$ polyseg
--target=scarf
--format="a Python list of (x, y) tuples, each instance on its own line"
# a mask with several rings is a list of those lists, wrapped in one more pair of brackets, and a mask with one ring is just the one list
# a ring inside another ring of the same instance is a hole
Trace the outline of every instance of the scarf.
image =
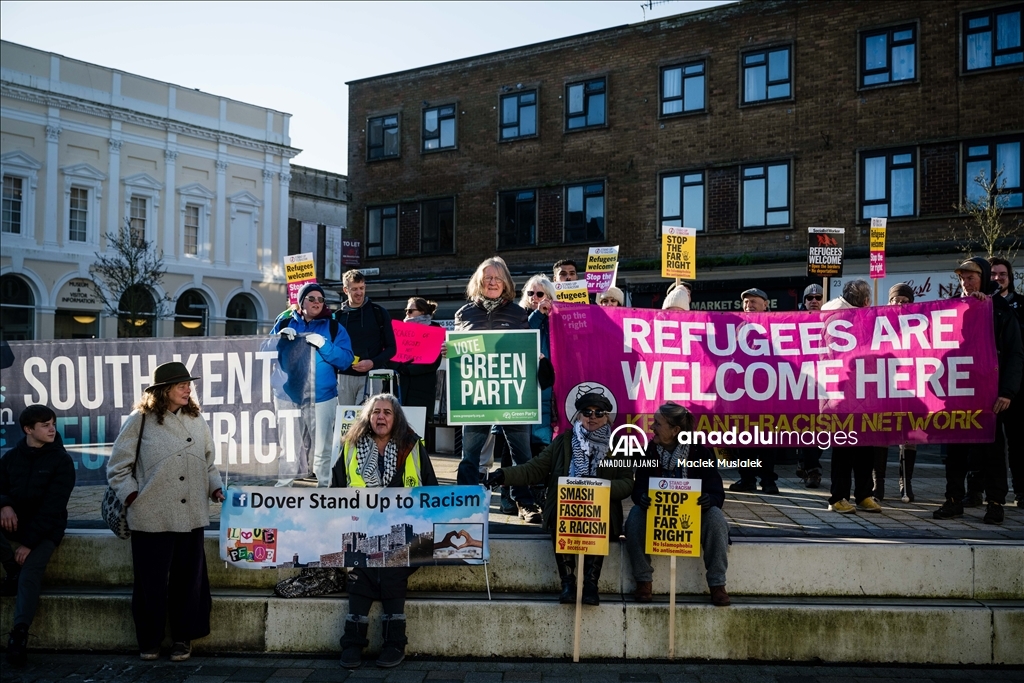
[(379, 454), (376, 443), (373, 438), (366, 436), (357, 441), (357, 470), (368, 488), (384, 487), (391, 482), (397, 467), (397, 444), (393, 439), (388, 442), (383, 457)]
[(506, 303), (505, 299), (500, 297), (496, 299), (491, 299), (484, 297), (480, 297), (476, 299), (476, 303), (485, 309), (489, 313), (491, 313), (499, 307)]
[(409, 323), (413, 323), (426, 325), (430, 325), (432, 321), (432, 314), (423, 314), (413, 317), (406, 317), (403, 322)]
[(589, 432), (583, 428), (582, 423), (578, 421), (574, 424), (571, 438), (572, 456), (569, 472), (569, 476), (576, 477), (588, 477), (595, 476), (599, 464), (609, 452), (609, 442), (611, 427), (607, 424), (596, 430)]
[(688, 456), (690, 448), (690, 444), (677, 444), (674, 450), (671, 451), (659, 444), (655, 444), (656, 450), (660, 463), (660, 468), (665, 471), (671, 473), (677, 478), (686, 478), (686, 470), (685, 466), (679, 467), (678, 460), (685, 460)]

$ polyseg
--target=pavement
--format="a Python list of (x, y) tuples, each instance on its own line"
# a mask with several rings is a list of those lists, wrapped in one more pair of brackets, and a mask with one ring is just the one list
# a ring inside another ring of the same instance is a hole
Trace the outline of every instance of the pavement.
[[(962, 518), (941, 521), (933, 519), (932, 514), (944, 500), (945, 480), (940, 446), (920, 446), (914, 480), (915, 503), (902, 503), (898, 496), (898, 458), (895, 447), (890, 450), (886, 483), (887, 496), (881, 502), (883, 512), (842, 515), (828, 510), (830, 458), (822, 457), (824, 477), (820, 489), (807, 489), (796, 473), (796, 464), (777, 464), (779, 495), (726, 492), (725, 514), (733, 537), (758, 537), (945, 540), (1024, 541), (1024, 508), (1015, 506), (1012, 490), (1004, 507), (1006, 521), (1001, 525), (983, 524), (985, 507), (967, 508)], [(105, 485), (80, 485), (74, 490), (69, 505), (69, 528), (104, 528), (99, 511)], [(498, 493), (494, 493), (491, 501), (490, 530), (491, 535), (514, 535), (542, 533), (539, 525), (526, 523), (517, 517), (500, 513)], [(431, 460), (441, 484), (454, 484), (459, 460), (450, 454), (431, 454)], [(220, 505), (211, 502), (211, 528), (219, 529)], [(736, 470), (720, 470), (726, 487), (740, 478)], [(314, 486), (316, 481), (298, 481), (298, 486)], [(633, 503), (627, 500), (624, 504), (626, 514)], [(273, 485), (273, 481), (244, 483)]]
[(802, 683), (850, 683), (864, 681), (875, 683), (904, 680), (985, 683), (1024, 681), (1024, 670), (1004, 667), (943, 667), (900, 665), (798, 665), (790, 663), (629, 662), (587, 661), (577, 663), (561, 660), (510, 661), (495, 659), (464, 661), (409, 659), (391, 670), (378, 669), (369, 662), (353, 672), (341, 669), (335, 658), (299, 658), (268, 656), (227, 657), (194, 657), (184, 663), (142, 662), (135, 656), (99, 654), (30, 654), (29, 665), (19, 671), (5, 665), (0, 672), (0, 681), (18, 683), (65, 681), (78, 683), (148, 681), (191, 683), (257, 682), (275, 683), (380, 681), (384, 683)]

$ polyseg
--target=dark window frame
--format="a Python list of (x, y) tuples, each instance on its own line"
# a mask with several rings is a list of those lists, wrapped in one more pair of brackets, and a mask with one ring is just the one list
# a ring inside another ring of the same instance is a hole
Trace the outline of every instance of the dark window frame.
[[(988, 176), (990, 180), (997, 171), (1004, 170), (1003, 178), (1005, 178), (1005, 169), (997, 168), (998, 158), (998, 151), (997, 146), (1001, 144), (1014, 143), (1019, 144), (1018, 151), (1017, 185), (1008, 185), (998, 194), (1008, 197), (1008, 203), (1002, 207), (1003, 211), (1010, 212), (1024, 211), (1024, 164), (1024, 135), (1013, 135), (965, 140), (962, 146), (960, 169), (963, 185), (960, 195), (966, 204), (970, 196), (968, 191), (976, 175), (968, 170), (969, 164), (988, 160), (990, 170)], [(989, 146), (988, 152), (984, 154), (970, 153), (973, 147)], [(1014, 204), (1015, 200), (1021, 204)]]
[[(707, 96), (707, 59), (698, 59), (678, 62), (661, 67), (659, 74), (659, 118), (671, 118), (706, 113), (708, 109)], [(700, 78), (702, 82), (702, 104), (701, 108), (686, 109), (686, 80)], [(665, 93), (665, 82), (666, 72), (680, 70), (680, 95), (666, 98)], [(666, 102), (682, 102), (682, 110), (675, 112), (665, 112)], [(687, 75), (686, 69), (700, 65), (701, 69), (700, 74)]]
[[(396, 203), (371, 206), (366, 207), (366, 258), (385, 258), (399, 255), (399, 207)], [(394, 219), (394, 253), (384, 253), (385, 242), (386, 218)], [(371, 214), (375, 211), (381, 211), (379, 240), (371, 243)], [(372, 253), (374, 249), (379, 249), (379, 253)], [(393, 212), (393, 215), (386, 215), (386, 212)]]
[[(524, 188), (516, 190), (502, 191), (498, 193), (498, 213), (497, 250), (504, 250), (533, 247), (538, 245), (539, 201), (539, 190), (535, 188)], [(506, 203), (511, 199), (516, 213), (515, 219), (520, 219), (525, 208), (519, 208), (532, 202), (533, 206), (532, 224), (528, 241), (522, 239), (522, 228), (515, 226), (511, 232), (508, 228), (509, 217), (506, 212)], [(513, 233), (516, 239), (513, 243), (509, 243), (506, 237)], [(531, 194), (532, 198), (525, 197), (526, 194)]]
[[(604, 179), (567, 184), (563, 189), (564, 198), (563, 205), (563, 228), (562, 243), (567, 244), (600, 243), (607, 241), (607, 184)], [(600, 197), (602, 201), (601, 210), (601, 236), (592, 238), (588, 233), (588, 225), (586, 221), (587, 211), (587, 199), (595, 197)], [(570, 229), (577, 230), (577, 228), (570, 228), (570, 213), (583, 213), (583, 223), (581, 229), (584, 236), (580, 239), (575, 239), (570, 236)], [(576, 188), (582, 188), (582, 197), (583, 207), (581, 212), (569, 212), (569, 192)]]
[[(500, 142), (506, 142), (539, 137), (539, 89), (533, 88), (509, 93), (504, 93), (499, 96), (498, 114), (499, 124), (498, 138)], [(513, 135), (505, 136), (506, 130), (521, 128), (523, 109), (534, 108), (534, 132), (524, 134), (517, 132)], [(516, 99), (516, 121), (511, 123), (505, 121), (505, 106), (506, 100)], [(533, 96), (533, 101), (524, 104), (522, 100), (523, 96)]]
[[(425, 200), (420, 203), (420, 254), (452, 254), (455, 250), (455, 197), (444, 197), (431, 200)], [(437, 208), (433, 211), (433, 215), (439, 222), (442, 212), (450, 214), (450, 244), (446, 245), (442, 243), (443, 236), (440, 222), (435, 226), (435, 234), (428, 238), (428, 222), (431, 213), (429, 205), (437, 204)], [(446, 209), (441, 206), (446, 203), (451, 205)], [(428, 242), (434, 244), (434, 248), (428, 248)]]
[[(573, 132), (598, 129), (608, 127), (608, 76), (598, 76), (565, 83), (564, 92), (564, 118), (563, 123), (565, 132)], [(592, 98), (602, 97), (602, 118), (600, 122), (587, 123), (590, 117), (591, 104)], [(571, 89), (577, 87), (583, 87), (583, 100), (582, 111), (571, 111)], [(573, 125), (574, 120), (583, 119), (583, 125)], [(588, 90), (592, 85), (596, 89), (592, 91)], [(599, 90), (595, 85), (599, 83), (601, 84)]]
[[(700, 233), (707, 233), (707, 213), (708, 209), (707, 194), (708, 171), (704, 168), (679, 171), (666, 171), (659, 174), (658, 179), (658, 210), (659, 222), (657, 227), (659, 237), (662, 231), (662, 226), (669, 222), (678, 221), (680, 227), (689, 227), (694, 228)], [(686, 187), (694, 187), (701, 186), (702, 207), (701, 214), (701, 226), (686, 225), (682, 217), (686, 215), (684, 198)], [(664, 214), (665, 204), (664, 186), (666, 179), (679, 178), (680, 214), (669, 216)], [(686, 181), (686, 176), (700, 175), (700, 181)]]
[[(743, 51), (740, 55), (739, 65), (740, 71), (740, 85), (739, 90), (740, 106), (757, 106), (776, 102), (791, 101), (795, 99), (794, 53), (793, 44), (767, 46)], [(748, 100), (746, 96), (746, 74), (748, 69), (760, 68), (763, 66), (765, 70), (765, 79), (764, 83), (765, 97), (760, 99)], [(770, 67), (770, 54), (783, 51), (787, 52), (787, 74), (785, 79), (778, 79), (772, 80), (769, 73)], [(784, 95), (770, 96), (770, 89), (784, 84), (788, 85), (789, 91)], [(764, 55), (764, 60), (759, 63), (748, 64), (747, 59), (757, 55)]]
[[(919, 82), (919, 28), (917, 21), (884, 27), (861, 30), (858, 35), (858, 89), (871, 89)], [(893, 51), (911, 44), (914, 50), (913, 77), (893, 80), (892, 76), (893, 68)], [(881, 35), (886, 36), (887, 66), (882, 68), (869, 69), (867, 65), (868, 54), (867, 40)], [(866, 79), (883, 74), (889, 75), (887, 80), (874, 83), (866, 83)], [(895, 35), (911, 30), (911, 37), (897, 39)]]
[[(367, 161), (378, 161), (390, 159), (396, 159), (401, 157), (401, 116), (397, 113), (368, 117), (366, 127)], [(387, 142), (387, 131), (394, 128), (396, 136), (395, 152), (391, 154), (386, 154)], [(380, 144), (373, 144), (373, 128), (376, 122), (380, 122), (381, 135)], [(388, 123), (388, 119), (394, 119), (394, 125)], [(374, 155), (375, 150), (380, 150), (380, 154)]]
[[(793, 173), (793, 163), (791, 159), (746, 164), (739, 166), (739, 231), (762, 231), (776, 229), (790, 229), (794, 226), (793, 205), (794, 180)], [(757, 225), (745, 226), (746, 180), (757, 180), (758, 176), (747, 176), (746, 171), (757, 168), (764, 168), (762, 176), (765, 182), (763, 211), (764, 217), (764, 225)], [(770, 167), (786, 166), (787, 171), (786, 204), (782, 206), (769, 206), (770, 184), (768, 179)], [(786, 211), (788, 215), (786, 223), (768, 223), (768, 213)]]
[[(26, 183), (23, 177), (10, 174), (4, 174), (3, 179), (3, 226), (7, 228), (2, 230), (3, 234), (22, 236), (24, 232), (25, 202), (26, 194), (25, 187)], [(7, 180), (11, 180), (8, 186)]]
[[(458, 148), (458, 106), (454, 102), (426, 107), (421, 112), (421, 154), (449, 151)], [(452, 120), (452, 141), (450, 145), (441, 146), (442, 137), (443, 121)], [(427, 127), (427, 117), (430, 112), (437, 112), (437, 125), (436, 134), (428, 134)], [(428, 141), (437, 140), (437, 147), (428, 147)]]
[[(884, 217), (891, 221), (916, 218), (919, 214), (919, 179), (920, 167), (917, 147), (903, 147), (887, 149), (862, 151), (859, 155), (858, 182), (858, 202), (857, 223), (870, 223), (871, 216), (865, 217), (865, 208), (885, 204), (888, 208), (885, 215), (875, 217)], [(893, 195), (892, 177), (894, 171), (909, 169), (913, 172), (912, 189), (913, 193), (911, 214), (892, 215)], [(885, 158), (885, 198), (868, 200), (865, 195), (867, 189), (866, 182), (867, 160)], [(910, 162), (896, 161), (894, 157), (910, 155)]]
[[(980, 73), (996, 69), (1019, 68), (1024, 66), (1024, 3), (1017, 3), (974, 12), (966, 12), (961, 15), (961, 32), (960, 47), (961, 53), (960, 66), (962, 74)], [(1008, 48), (1000, 49), (996, 42), (998, 35), (998, 17), (1003, 15), (1012, 14), (1018, 12), (1020, 25), (1018, 29), (1019, 45)], [(971, 35), (990, 33), (990, 53), (991, 61), (989, 65), (972, 68), (968, 66), (969, 54), (968, 47)], [(1020, 53), (1020, 60), (999, 64), (995, 63), (999, 58), (1016, 54)], [(989, 21), (987, 26), (970, 28), (971, 21), (987, 17)]]

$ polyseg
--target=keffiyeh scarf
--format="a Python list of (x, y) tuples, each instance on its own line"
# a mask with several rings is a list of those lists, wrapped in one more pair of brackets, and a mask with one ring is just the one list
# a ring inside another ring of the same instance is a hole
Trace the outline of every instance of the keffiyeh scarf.
[(395, 473), (397, 466), (397, 443), (393, 440), (389, 440), (382, 457), (379, 452), (376, 443), (373, 438), (367, 436), (360, 439), (357, 443), (357, 461), (358, 471), (368, 488), (383, 487), (390, 483)]
[(690, 448), (690, 444), (679, 444), (671, 451), (659, 444), (655, 444), (660, 463), (660, 468), (665, 471), (672, 473), (675, 477), (682, 478), (686, 478), (686, 467), (678, 464), (680, 460), (686, 460), (688, 456)]
[(581, 422), (575, 422), (571, 438), (572, 456), (569, 472), (569, 476), (578, 477), (596, 476), (596, 472), (599, 465), (609, 452), (609, 442), (611, 427), (607, 424), (600, 428), (591, 432), (584, 429)]

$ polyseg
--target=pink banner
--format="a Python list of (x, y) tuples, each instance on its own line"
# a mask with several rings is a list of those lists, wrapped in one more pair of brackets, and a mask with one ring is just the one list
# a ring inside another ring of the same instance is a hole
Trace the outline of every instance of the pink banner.
[(722, 445), (765, 445), (764, 434), (773, 433), (773, 445), (883, 445), (902, 443), (988, 442), (994, 438), (998, 376), (991, 301), (960, 299), (917, 304), (818, 312), (764, 313), (672, 312), (656, 310), (557, 303), (550, 317), (551, 356), (556, 372), (555, 395), (564, 429), (577, 397), (592, 390), (607, 394), (616, 408), (617, 424), (636, 423), (649, 433), (651, 416), (658, 406), (669, 400), (685, 405), (698, 417), (696, 432), (753, 432), (755, 441), (724, 441)]
[(430, 364), (437, 360), (446, 336), (446, 330), (442, 327), (391, 320), (397, 344), (397, 352), (391, 361), (396, 363), (409, 362), (420, 364)]

